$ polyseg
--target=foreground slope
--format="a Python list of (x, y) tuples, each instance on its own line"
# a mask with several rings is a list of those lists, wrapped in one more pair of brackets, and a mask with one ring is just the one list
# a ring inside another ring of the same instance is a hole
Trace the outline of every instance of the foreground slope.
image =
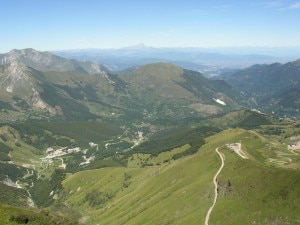
[[(88, 224), (96, 224), (100, 221), (104, 224), (192, 224), (205, 216), (206, 210), (210, 203), (209, 194), (212, 187), (210, 180), (213, 175), (214, 171), (208, 168), (216, 168), (217, 158), (212, 155), (202, 154), (193, 157), (189, 157), (185, 159), (169, 165), (151, 167), (149, 168), (135, 168), (103, 169), (92, 171), (87, 171), (73, 175), (67, 179), (64, 183), (65, 190), (68, 194), (67, 202), (81, 211), (86, 219)], [(95, 205), (89, 203), (88, 194), (95, 191), (116, 193), (116, 195), (102, 207)], [(129, 178), (130, 182), (127, 188), (124, 185), (126, 173)], [(200, 157), (207, 157), (207, 163), (198, 163)], [(94, 177), (99, 177), (98, 182), (94, 183)]]
[[(212, 203), (214, 196), (213, 178), (221, 163), (219, 156), (215, 151), (217, 147), (225, 156), (225, 165), (218, 178), (218, 197), (210, 219), (210, 224), (300, 224), (298, 213), (300, 209), (297, 203), (300, 197), (299, 182), (299, 170), (285, 168), (288, 164), (299, 160), (299, 155), (295, 155), (291, 162), (287, 161), (285, 165), (279, 163), (280, 155), (277, 162), (268, 160), (279, 150), (284, 151), (284, 146), (273, 145), (261, 138), (255, 133), (240, 129), (235, 129), (222, 132), (207, 139), (207, 143), (194, 155), (174, 161), (170, 161), (143, 168), (110, 168), (80, 172), (70, 176), (63, 183), (65, 193), (64, 202), (81, 212), (83, 217), (87, 224), (98, 224), (101, 220), (101, 224), (204, 224), (205, 216)], [(246, 160), (228, 148), (225, 144), (241, 142), (243, 151), (247, 156)], [(142, 154), (135, 159), (142, 158)]]
[(0, 224), (11, 225), (21, 224), (38, 225), (75, 225), (79, 224), (77, 221), (67, 218), (62, 215), (55, 214), (50, 212), (46, 210), (33, 210), (15, 207), (14, 207), (7, 205), (0, 204), (1, 215), (0, 216)]

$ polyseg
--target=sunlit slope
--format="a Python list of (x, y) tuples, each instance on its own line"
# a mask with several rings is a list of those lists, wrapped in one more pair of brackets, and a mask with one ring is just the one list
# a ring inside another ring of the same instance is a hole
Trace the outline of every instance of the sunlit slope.
[(279, 63), (256, 65), (246, 68), (224, 77), (226, 81), (236, 89), (244, 93), (249, 99), (253, 99), (255, 103), (255, 106), (267, 112), (280, 116), (285, 116), (299, 118), (299, 113), (300, 79), (299, 73), (300, 65), (300, 61), (299, 59), (295, 61), (282, 64)]
[[(280, 145), (277, 143), (272, 143), (256, 133), (240, 130), (230, 130), (209, 138), (215, 140), (225, 140), (232, 135), (232, 141), (242, 143), (242, 149), (250, 159), (243, 159), (224, 146), (220, 150), (225, 156), (225, 165), (218, 179), (218, 185), (219, 193), (217, 203), (211, 216), (210, 224), (292, 224), (300, 224), (299, 216), (300, 182), (299, 178), (300, 176), (299, 170), (295, 169), (299, 166), (299, 155), (292, 155), (290, 159), (283, 162), (281, 156), (276, 153), (280, 152), (290, 154), (287, 146)], [(271, 157), (275, 161), (270, 161)]]
[(45, 210), (25, 209), (2, 204), (0, 204), (0, 224), (11, 225), (23, 224), (36, 225), (55, 225), (59, 224), (68, 225), (75, 225), (79, 224), (75, 221), (71, 219), (65, 218), (64, 216), (56, 214), (50, 213), (49, 211)]
[(222, 112), (226, 112), (240, 107), (242, 100), (241, 96), (226, 84), (222, 84), (221, 82), (213, 81), (206, 78), (200, 73), (183, 69), (172, 64), (166, 63), (153, 63), (141, 67), (127, 74), (122, 75), (121, 77), (126, 83), (130, 97), (127, 101), (131, 107), (147, 113), (152, 116), (165, 117), (165, 119), (174, 118), (189, 118), (198, 114), (202, 116), (214, 115)]
[(218, 179), (219, 189), (219, 193), (218, 200), (211, 217), (211, 224), (219, 225), (228, 224), (300, 224), (299, 215), (300, 205), (299, 207), (300, 191), (299, 171), (293, 170), (269, 167), (252, 160), (242, 159), (227, 150), (222, 150), (226, 158), (225, 166)]
[[(211, 216), (210, 224), (271, 224), (276, 221), (280, 224), (299, 224), (299, 206), (300, 190), (299, 171), (284, 168), (279, 164), (269, 162), (268, 157), (272, 155), (272, 151), (278, 151), (276, 147), (268, 151), (267, 141), (260, 138), (254, 133), (239, 129), (233, 129), (218, 134), (207, 139), (207, 143), (195, 155), (164, 163), (156, 166), (141, 168), (106, 168), (97, 170), (80, 172), (70, 176), (63, 183), (65, 190), (65, 202), (80, 211), (87, 224), (98, 224), (101, 220), (101, 224), (203, 224), (206, 213), (212, 203), (214, 195), (213, 177), (221, 164), (219, 156), (215, 152), (215, 147), (220, 147), (220, 151), (225, 154), (225, 165), (218, 179), (219, 198)], [(243, 159), (225, 146), (226, 143), (242, 142), (242, 149), (249, 159)]]
[[(108, 168), (91, 171), (81, 172), (71, 176), (64, 182), (64, 186), (67, 193), (67, 203), (81, 211), (83, 216), (87, 218), (87, 224), (97, 224), (100, 220), (102, 224), (190, 224), (197, 224), (205, 216), (206, 210), (210, 204), (213, 185), (210, 181), (218, 165), (218, 157), (211, 151), (203, 151), (198, 154), (181, 160), (163, 164), (164, 165), (144, 168)], [(92, 207), (87, 200), (86, 196), (90, 193), (95, 191), (107, 193), (115, 193), (114, 197), (103, 205)], [(127, 189), (126, 187), (126, 176), (130, 176)]]

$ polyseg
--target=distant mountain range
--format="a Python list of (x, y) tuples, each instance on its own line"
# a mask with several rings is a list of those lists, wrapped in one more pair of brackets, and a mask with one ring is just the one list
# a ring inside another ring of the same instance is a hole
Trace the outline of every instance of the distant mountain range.
[(223, 76), (224, 79), (235, 88), (245, 94), (249, 98), (253, 99), (258, 107), (262, 108), (268, 112), (274, 112), (280, 115), (293, 115), (299, 117), (300, 99), (300, 59), (296, 61), (284, 64), (276, 63), (268, 65), (254, 65), (248, 68)]
[(239, 50), (237, 49), (214, 49), (192, 48), (155, 48), (139, 44), (141, 45), (117, 49), (90, 49), (74, 50), (56, 51), (54, 53), (63, 57), (75, 59), (82, 61), (93, 61), (104, 65), (112, 71), (121, 71), (130, 68), (156, 62), (166, 62), (173, 63), (186, 69), (198, 71), (209, 77), (218, 75), (222, 73), (225, 68), (242, 68), (259, 63), (287, 62), (287, 58), (263, 54), (264, 53), (256, 54), (250, 50), (244, 49)]
[[(158, 62), (131, 67), (121, 73), (115, 73), (95, 62), (83, 62), (25, 48), (0, 55), (0, 224), (14, 225), (19, 224), (64, 224), (68, 225), (90, 224), (198, 224), (299, 224), (300, 168), (300, 122), (290, 117), (299, 117), (300, 60), (284, 64), (256, 65), (240, 70), (227, 70), (222, 76), (209, 79), (199, 72), (185, 69), (169, 62)], [(264, 113), (273, 111), (278, 116), (288, 116), (288, 119)], [(184, 65), (196, 66), (192, 63), (179, 61)]]
[(169, 63), (155, 63), (140, 67), (120, 76), (110, 72), (104, 67), (95, 63), (65, 59), (47, 52), (40, 52), (30, 49), (14, 50), (6, 54), (0, 55), (0, 82), (1, 88), (0, 102), (2, 107), (1, 116), (3, 121), (17, 120), (58, 118), (69, 119), (95, 119), (116, 117), (125, 118), (143, 118), (150, 120), (166, 118), (171, 119), (181, 119), (199, 116), (208, 116), (239, 108), (243, 99), (236, 91), (221, 81), (213, 81), (203, 77), (200, 73), (186, 70)]
[[(125, 121), (142, 118), (148, 121), (159, 119), (168, 120), (174, 120), (210, 116), (245, 107), (252, 107), (282, 116), (292, 116), (299, 117), (299, 104), (300, 60), (283, 64), (279, 63), (256, 65), (240, 70), (227, 70), (226, 75), (220, 76), (219, 80), (208, 79), (198, 72), (184, 69), (174, 64), (166, 63), (153, 63), (131, 68), (125, 72), (117, 74), (110, 72), (105, 66), (92, 62), (83, 62), (72, 59), (66, 59), (48, 52), (40, 52), (33, 49), (25, 49), (23, 50), (13, 50), (9, 53), (0, 55), (0, 101), (1, 109), (0, 116), (3, 121), (58, 118), (70, 120), (75, 119), (114, 119), (118, 118)], [(183, 66), (188, 63), (180, 62)]]

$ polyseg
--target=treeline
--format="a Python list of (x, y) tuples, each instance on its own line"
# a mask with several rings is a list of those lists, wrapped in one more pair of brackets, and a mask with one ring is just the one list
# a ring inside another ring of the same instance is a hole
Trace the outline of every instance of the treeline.
[(108, 201), (114, 197), (116, 195), (113, 192), (109, 191), (104, 191), (92, 190), (92, 191), (86, 194), (85, 197), (84, 201), (88, 202), (91, 207), (101, 207)]
[(190, 144), (192, 147), (185, 152), (174, 155), (175, 158), (177, 158), (187, 154), (192, 154), (196, 152), (205, 142), (205, 137), (209, 136), (218, 132), (219, 132), (219, 128), (205, 126), (204, 127), (194, 128), (179, 128), (166, 130), (159, 132), (151, 137), (150, 140), (147, 141), (134, 148), (131, 152), (138, 153), (143, 153), (150, 154), (156, 156), (161, 152), (168, 151), (175, 148), (180, 147), (186, 144)]
[(77, 141), (81, 141), (87, 143), (91, 141), (95, 142), (110, 139), (111, 137), (122, 133), (122, 130), (118, 126), (107, 123), (101, 122), (80, 121), (76, 121), (68, 122), (62, 121), (60, 122), (39, 123), (39, 126), (54, 133), (54, 134), (69, 137)]
[(62, 93), (61, 89), (53, 85), (44, 83), (45, 84), (41, 84), (43, 90), (40, 94), (42, 99), (51, 106), (54, 107), (57, 105), (61, 106), (65, 119), (70, 120), (82, 120), (82, 121), (90, 119), (97, 119), (98, 117), (90, 112), (88, 108), (83, 104), (80, 103), (75, 100), (59, 93)]
[(23, 141), (30, 145), (31, 145), (38, 149), (44, 149), (51, 146), (69, 146), (73, 143), (72, 142), (69, 138), (63, 136), (59, 136), (55, 134), (53, 134), (45, 129), (37, 123), (17, 123), (9, 125), (18, 131)]
[(43, 122), (27, 123), (23, 123), (9, 124), (20, 133), (22, 139), (27, 143), (35, 147), (40, 149), (51, 146), (71, 146), (75, 143), (76, 146), (82, 147), (86, 147), (89, 142), (94, 142), (98, 143), (105, 140), (110, 139), (114, 136), (121, 134), (122, 130), (118, 126), (107, 123), (99, 122), (95, 122), (75, 121), (71, 122), (61, 121), (54, 122)]
[[(35, 184), (30, 190), (31, 195), (35, 203), (40, 207), (45, 207), (50, 206), (53, 202), (53, 196), (54, 194), (58, 194), (59, 193), (63, 190), (62, 183), (65, 177), (65, 171), (58, 169), (56, 169), (53, 173), (49, 179), (45, 179), (43, 180), (41, 179), (36, 181)], [(53, 195), (49, 195), (52, 192)]]
[(235, 127), (238, 127), (248, 129), (252, 129), (258, 127), (262, 125), (271, 125), (272, 123), (268, 117), (266, 115), (255, 112), (249, 111), (245, 111), (245, 118), (237, 124), (236, 125)]
[(0, 182), (0, 203), (2, 203), (15, 206), (27, 206), (27, 202), (28, 196), (27, 192), (23, 189), (8, 186)]
[(12, 148), (1, 142), (0, 143), (0, 161), (10, 161), (10, 157), (8, 156), (9, 152), (13, 150)]
[(13, 164), (3, 163), (0, 162), (0, 181), (2, 181), (8, 177), (12, 180), (15, 181), (20, 178), (24, 176), (27, 172), (25, 168), (20, 166), (17, 166)]
[[(102, 156), (101, 158), (97, 158), (85, 167), (84, 166), (84, 170), (89, 169), (89, 170), (102, 168), (109, 167), (126, 167), (127, 165), (127, 160), (120, 158), (119, 158), (116, 156), (111, 156), (107, 158), (105, 158)], [(114, 154), (116, 153), (111, 153)]]

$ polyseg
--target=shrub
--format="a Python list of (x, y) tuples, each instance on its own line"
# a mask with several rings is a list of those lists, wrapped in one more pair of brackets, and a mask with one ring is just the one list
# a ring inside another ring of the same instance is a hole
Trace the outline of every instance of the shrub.
[(15, 146), (20, 147), (21, 147), (21, 144), (17, 142), (16, 141)]
[(0, 151), (8, 154), (10, 150), (11, 151), (14, 150), (5, 144), (1, 142), (0, 143)]
[(111, 192), (106, 191), (106, 192), (94, 190), (86, 194), (85, 199), (89, 204), (90, 206), (95, 207), (102, 207), (106, 202), (114, 197), (114, 194)]
[(19, 224), (28, 224), (29, 222), (29, 217), (27, 215), (23, 214), (18, 214), (20, 215), (13, 215), (10, 217), (10, 221), (13, 222), (15, 222)]

